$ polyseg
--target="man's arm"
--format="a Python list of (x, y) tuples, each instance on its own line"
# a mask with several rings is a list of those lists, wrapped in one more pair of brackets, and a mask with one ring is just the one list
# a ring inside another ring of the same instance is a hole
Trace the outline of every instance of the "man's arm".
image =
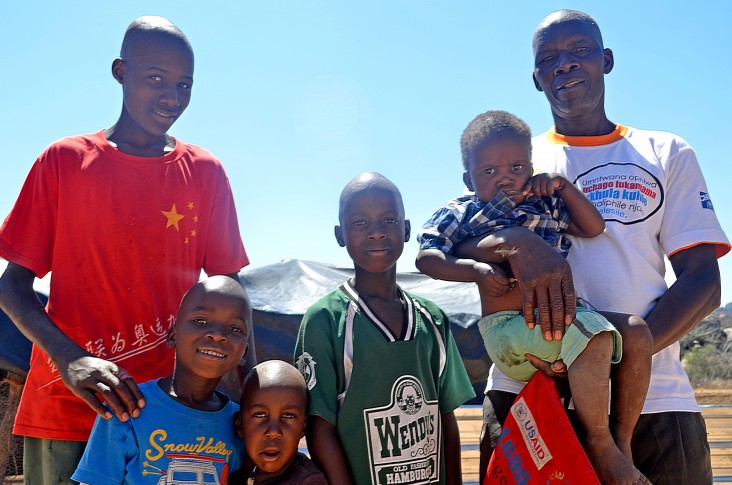
[(335, 426), (319, 416), (312, 415), (307, 418), (306, 434), (308, 446), (312, 458), (315, 463), (323, 472), (329, 484), (349, 485), (353, 483), (344, 453), (339, 440)]
[(126, 421), (130, 416), (137, 417), (144, 404), (144, 398), (132, 377), (114, 363), (98, 358), (78, 345), (64, 334), (48, 316), (33, 289), (34, 274), (31, 270), (9, 261), (7, 267), (0, 280), (0, 307), (11, 319), (24, 335), (47, 354), (56, 367), (63, 382), (74, 394), (86, 402), (98, 414), (107, 420), (113, 416), (102, 404), (106, 401), (120, 421)]
[(453, 485), (462, 484), (461, 453), (461, 449), (459, 429), (454, 412), (441, 414), (441, 423), (443, 431), (447, 485)]
[(676, 282), (661, 296), (656, 305), (645, 318), (654, 339), (654, 354), (683, 337), (712, 311), (720, 306), (721, 294), (721, 284), (715, 244), (701, 244), (680, 251), (668, 257), (676, 276)]
[(516, 278), (523, 297), (523, 312), (528, 325), (535, 325), (534, 308), (539, 310), (539, 321), (544, 335), (562, 336), (565, 325), (569, 325), (574, 320), (576, 309), (576, 298), (569, 264), (537, 234), (530, 230), (522, 227), (514, 227), (504, 229), (480, 238), (471, 238), (460, 243), (455, 250), (456, 256), (470, 258), (475, 260), (500, 263), (507, 262)]

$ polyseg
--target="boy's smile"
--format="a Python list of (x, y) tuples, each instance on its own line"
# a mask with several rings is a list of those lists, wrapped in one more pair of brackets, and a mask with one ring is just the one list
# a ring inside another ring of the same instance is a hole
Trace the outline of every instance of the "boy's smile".
[(185, 299), (179, 311), (178, 318), (173, 334), (176, 347), (176, 364), (180, 371), (185, 371), (190, 374), (205, 378), (219, 378), (237, 366), (246, 353), (249, 329), (247, 322), (249, 311), (247, 304), (239, 297), (200, 289)]
[(521, 203), (525, 198), (523, 188), (532, 175), (532, 167), (530, 159), (531, 149), (529, 142), (513, 134), (496, 133), (488, 137), (471, 155), (469, 159), (468, 168), (463, 177), (465, 184), (483, 202), (489, 202), (501, 191), (516, 203)]
[(112, 140), (118, 143), (129, 143), (143, 146), (147, 140), (156, 140), (164, 137), (171, 126), (185, 110), (190, 102), (194, 64), (193, 55), (189, 48), (179, 40), (160, 35), (146, 35), (146, 43), (139, 40), (132, 40), (125, 53), (125, 59), (117, 59), (113, 65), (113, 74), (123, 87), (123, 110), (117, 125), (116, 136), (123, 140)]

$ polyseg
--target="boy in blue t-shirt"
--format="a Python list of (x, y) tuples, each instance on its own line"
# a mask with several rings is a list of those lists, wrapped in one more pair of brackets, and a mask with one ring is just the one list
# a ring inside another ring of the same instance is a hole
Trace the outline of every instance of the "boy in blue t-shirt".
[(252, 312), (248, 297), (239, 283), (230, 276), (211, 276), (195, 285), (182, 298), (175, 325), (168, 334), (168, 345), (176, 349), (173, 375), (139, 385), (146, 399), (146, 405), (140, 415), (123, 422), (115, 417), (108, 420), (97, 417), (84, 454), (71, 479), (94, 485), (133, 484), (157, 484), (164, 475), (168, 482), (228, 484), (229, 471), (236, 470), (240, 465), (243, 449), (234, 427), (235, 414), (240, 407), (216, 388), (222, 377), (245, 360)]

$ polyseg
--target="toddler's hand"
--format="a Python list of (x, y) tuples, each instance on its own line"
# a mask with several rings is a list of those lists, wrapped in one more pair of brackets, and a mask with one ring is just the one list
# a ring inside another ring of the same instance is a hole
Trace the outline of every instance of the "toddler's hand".
[(564, 177), (558, 174), (548, 173), (539, 173), (530, 178), (524, 189), (530, 195), (541, 197), (544, 196), (553, 196), (557, 192), (562, 190), (568, 182)]
[(510, 291), (516, 281), (508, 278), (503, 270), (497, 265), (481, 262), (476, 262), (473, 267), (477, 274), (476, 283), (481, 289), (485, 293), (493, 297), (501, 297)]

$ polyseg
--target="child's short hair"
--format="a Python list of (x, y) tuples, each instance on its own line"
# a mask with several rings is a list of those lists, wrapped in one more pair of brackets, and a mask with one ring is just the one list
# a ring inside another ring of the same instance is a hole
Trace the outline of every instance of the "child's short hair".
[(463, 131), (460, 142), (462, 155), (463, 166), (467, 171), (469, 159), (474, 150), (484, 142), (489, 137), (495, 134), (504, 133), (508, 133), (520, 138), (525, 138), (525, 140), (531, 147), (531, 130), (525, 122), (516, 116), (508, 112), (500, 110), (492, 110), (480, 114), (473, 119)]

